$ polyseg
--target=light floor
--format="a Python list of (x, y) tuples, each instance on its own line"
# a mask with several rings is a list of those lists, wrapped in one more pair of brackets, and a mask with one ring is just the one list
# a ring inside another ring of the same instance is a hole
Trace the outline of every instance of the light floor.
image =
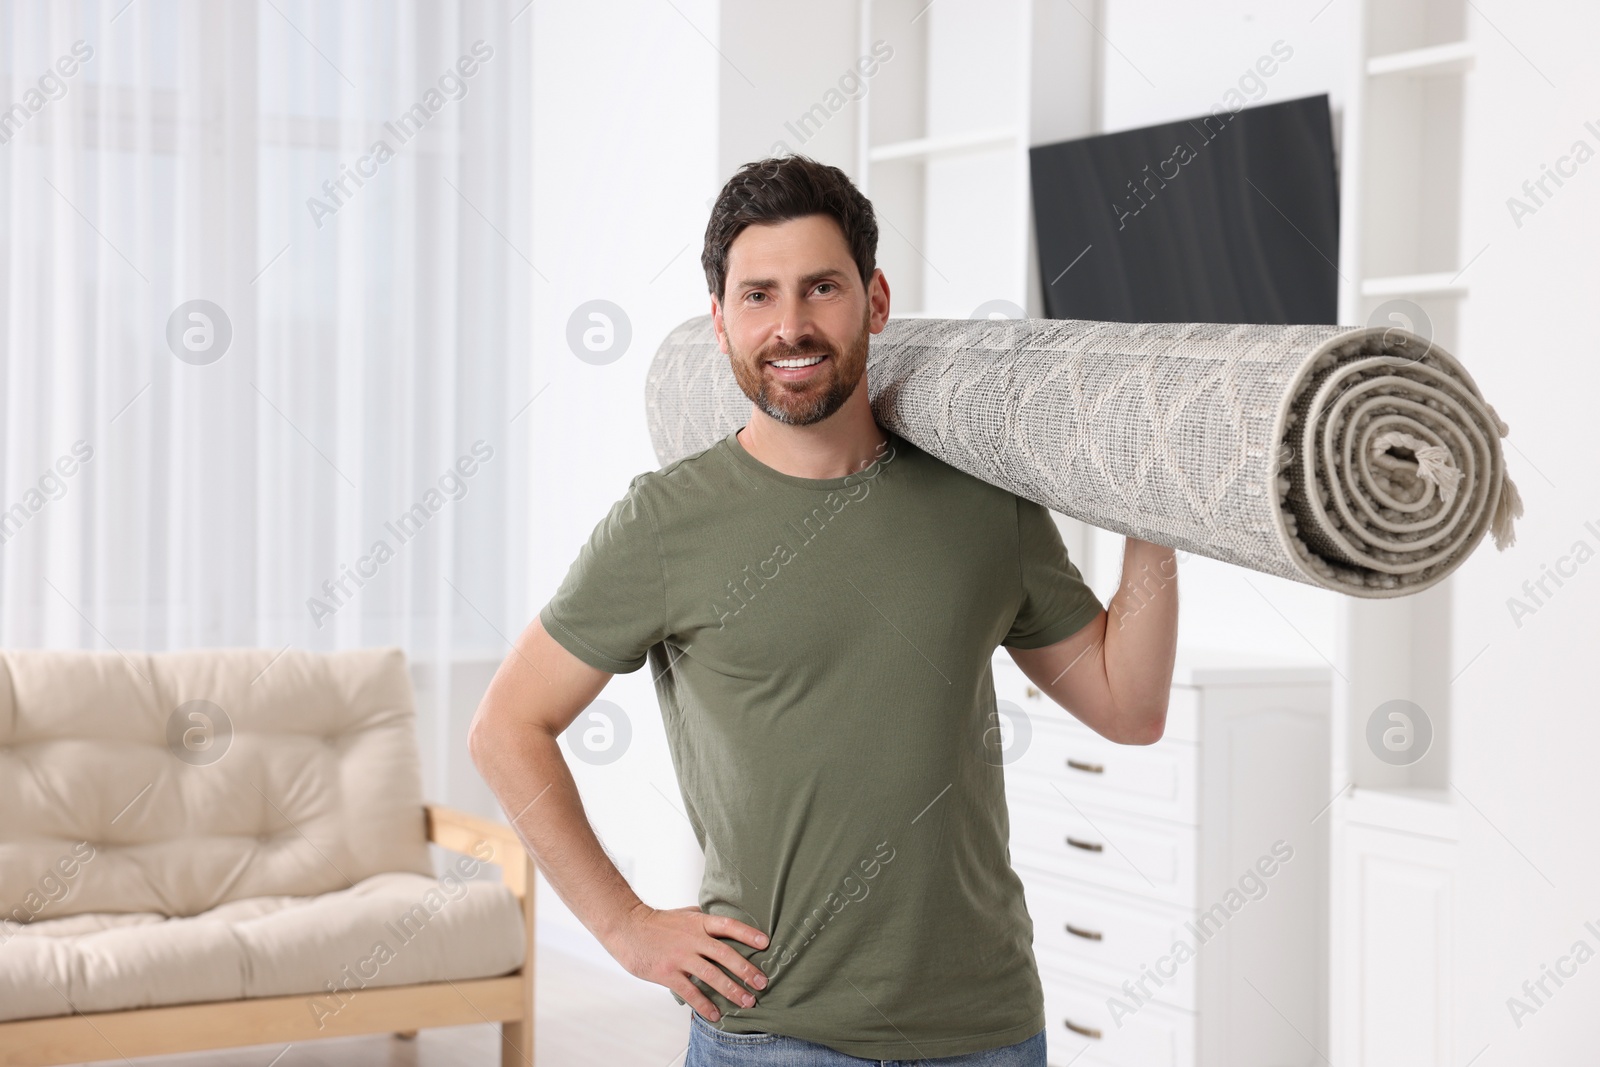
[[(634, 978), (619, 970), (602, 970), (591, 962), (542, 944), (536, 956), (536, 1067), (675, 1067), (682, 1062), (688, 1039), (690, 1008), (677, 1004), (669, 990)], [(122, 1061), (135, 1067), (499, 1067), (498, 1026), (478, 1025), (422, 1031), (411, 1041), (389, 1035), (328, 1039), (285, 1046), (273, 1045)]]

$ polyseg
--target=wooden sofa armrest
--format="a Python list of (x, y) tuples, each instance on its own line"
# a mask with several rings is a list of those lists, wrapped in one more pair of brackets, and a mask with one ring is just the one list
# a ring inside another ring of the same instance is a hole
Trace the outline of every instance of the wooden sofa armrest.
[[(424, 804), (428, 840), (450, 850), (469, 855), (501, 867), (503, 881), (519, 899), (526, 897), (533, 885), (533, 862), (517, 834), (510, 827), (469, 813), (438, 805)], [(490, 848), (490, 856), (484, 857), (484, 844)]]
[(534, 1067), (534, 987), (536, 940), (536, 908), (535, 863), (515, 831), (508, 826), (468, 813), (438, 805), (424, 804), (428, 840), (437, 845), (500, 866), (504, 883), (519, 900), (524, 926), (524, 963), (521, 969), (520, 1018), (503, 1021), (501, 1028), (501, 1067)]

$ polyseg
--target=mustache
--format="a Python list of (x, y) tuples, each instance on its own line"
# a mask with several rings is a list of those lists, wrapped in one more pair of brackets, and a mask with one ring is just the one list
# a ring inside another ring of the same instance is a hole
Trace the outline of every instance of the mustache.
[(827, 356), (831, 356), (835, 354), (831, 348), (824, 345), (812, 344), (799, 347), (795, 347), (775, 345), (764, 351), (758, 358), (764, 361), (801, 358), (814, 354)]

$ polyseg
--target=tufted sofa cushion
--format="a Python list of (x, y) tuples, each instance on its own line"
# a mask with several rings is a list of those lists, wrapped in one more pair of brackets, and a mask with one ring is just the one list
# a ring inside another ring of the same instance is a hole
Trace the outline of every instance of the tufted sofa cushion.
[(209, 649), (162, 653), (26, 650), (0, 651), (0, 918), (25, 923), (88, 913), (148, 913), (166, 917), (198, 916), (230, 902), (263, 897), (303, 897), (343, 890), (384, 872), (433, 873), (426, 838), (411, 690), (404, 654), (400, 649), (368, 649), (328, 653), (258, 649)]
[(499, 882), (472, 881), (447, 870), (442, 880), (409, 873), (377, 874), (345, 890), (312, 897), (263, 897), (235, 901), (190, 918), (171, 918), (149, 913), (87, 914), (20, 925), (0, 921), (0, 1023), (7, 1020), (267, 996), (305, 995), (307, 1015), (321, 1026), (366, 988), (496, 976), (518, 970), (524, 959), (523, 923), (516, 898)]

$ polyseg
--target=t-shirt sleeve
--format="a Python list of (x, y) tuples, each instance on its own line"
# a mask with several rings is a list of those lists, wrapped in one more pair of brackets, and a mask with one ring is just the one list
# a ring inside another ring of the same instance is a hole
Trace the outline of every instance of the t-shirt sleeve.
[(545, 630), (573, 655), (599, 670), (614, 673), (630, 673), (645, 664), (650, 646), (666, 637), (664, 573), (658, 531), (640, 486), (640, 475), (595, 528), (554, 595), (538, 613)]
[(1045, 507), (1025, 498), (1016, 497), (1022, 596), (1021, 603), (1003, 645), (1023, 649), (1044, 647), (1069, 637), (1093, 620), (1105, 608), (1070, 559), (1055, 522)]

